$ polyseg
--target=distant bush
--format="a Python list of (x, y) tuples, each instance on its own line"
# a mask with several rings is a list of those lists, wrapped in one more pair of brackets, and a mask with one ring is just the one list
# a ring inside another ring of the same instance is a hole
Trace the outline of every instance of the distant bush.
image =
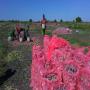
[(83, 22), (82, 21), (81, 17), (76, 17), (75, 21), (81, 23), (79, 22)]
[(52, 22), (57, 23), (57, 20), (56, 19)]
[(62, 23), (63, 21), (61, 18), (60, 22)]
[(32, 24), (33, 20), (31, 19), (29, 19), (30, 24)]

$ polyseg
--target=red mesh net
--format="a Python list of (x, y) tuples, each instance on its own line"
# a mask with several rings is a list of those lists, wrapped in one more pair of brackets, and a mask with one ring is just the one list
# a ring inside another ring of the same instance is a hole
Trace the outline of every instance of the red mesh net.
[(71, 46), (69, 42), (62, 38), (59, 38), (55, 36), (51, 37), (50, 37), (46, 35), (44, 37), (44, 44), (43, 48), (40, 46), (39, 45), (37, 46), (34, 45), (32, 49), (32, 62), (31, 77), (31, 81), (30, 86), (34, 87), (33, 88), (33, 90), (90, 90), (90, 48), (87, 48), (85, 52), (85, 49), (86, 47), (75, 48)]

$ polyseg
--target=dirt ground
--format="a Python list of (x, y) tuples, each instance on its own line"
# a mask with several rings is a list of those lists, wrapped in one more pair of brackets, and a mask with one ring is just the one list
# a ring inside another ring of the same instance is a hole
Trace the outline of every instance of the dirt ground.
[[(0, 85), (0, 90), (33, 90), (29, 87), (30, 85), (30, 81), (29, 83), (30, 79), (29, 81), (30, 77), (30, 73), (31, 69), (30, 71), (31, 67), (32, 57), (32, 51), (31, 53), (32, 49), (32, 45), (35, 43), (31, 41), (32, 42), (25, 42), (27, 41), (20, 43), (17, 41), (10, 41), (12, 42), (8, 42), (8, 46), (10, 50), (11, 51), (15, 51), (13, 50), (22, 52), (23, 57), (22, 58), (21, 60), (17, 60), (9, 63), (7, 66), (7, 70), (10, 69), (13, 71), (11, 72), (15, 71), (15, 73), (9, 77), (9, 78), (4, 81), (2, 85)], [(32, 36), (29, 36), (33, 39), (34, 37), (36, 37), (35, 39), (39, 40), (40, 42), (42, 41), (42, 37), (40, 33), (38, 35), (37, 32), (33, 31), (30, 31), (30, 35)]]
[[(3, 84), (1, 85), (0, 86), (0, 90), (33, 90), (29, 87), (30, 85), (30, 81), (29, 83), (31, 75), (30, 74), (31, 69), (32, 55), (32, 45), (36, 42), (28, 42), (30, 43), (26, 42), (20, 43), (17, 41), (15, 41), (7, 42), (7, 32), (14, 29), (15, 24), (7, 23), (3, 23), (1, 24), (0, 25), (0, 36), (1, 40), (3, 40), (8, 46), (8, 50), (10, 51), (14, 51), (14, 50), (22, 52), (22, 56), (24, 56), (20, 59), (22, 60), (18, 60), (10, 62), (7, 66), (7, 71), (8, 69), (10, 70), (13, 72), (14, 72), (8, 79), (4, 80)], [(32, 30), (30, 30), (30, 36), (32, 39), (36, 39), (40, 43), (44, 42), (41, 40), (43, 40), (43, 36), (41, 35), (40, 24), (35, 25), (37, 26), (33, 25)], [(48, 24), (48, 26), (47, 30), (50, 34), (52, 31), (52, 30), (57, 29), (55, 28), (60, 27), (60, 25)], [(76, 37), (78, 38), (79, 40), (79, 38), (83, 40), (86, 39), (88, 40), (90, 38), (88, 34), (88, 37), (87, 38), (79, 35), (73, 35), (71, 36)], [(80, 37), (78, 37), (76, 36), (79, 36)], [(84, 39), (81, 38), (83, 37)]]

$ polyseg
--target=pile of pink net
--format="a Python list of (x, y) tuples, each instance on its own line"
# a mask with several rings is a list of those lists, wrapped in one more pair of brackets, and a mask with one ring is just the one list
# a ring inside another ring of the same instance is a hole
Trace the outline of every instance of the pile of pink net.
[(65, 34), (71, 34), (72, 32), (72, 30), (68, 28), (58, 28), (51, 33), (53, 34), (58, 34), (56, 35)]
[(41, 46), (35, 46), (34, 44), (32, 51), (32, 61), (31, 78), (31, 82), (30, 86), (33, 87), (33, 90), (90, 90), (90, 48), (86, 47), (77, 48), (70, 45), (71, 44), (67, 41), (65, 39), (56, 37), (57, 36), (50, 37), (46, 35), (45, 35), (44, 39), (44, 43), (43, 47)]

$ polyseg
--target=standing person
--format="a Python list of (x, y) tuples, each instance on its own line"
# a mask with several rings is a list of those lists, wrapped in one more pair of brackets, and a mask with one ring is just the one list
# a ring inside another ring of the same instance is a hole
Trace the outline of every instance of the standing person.
[(27, 27), (26, 32), (25, 32), (28, 43), (30, 40), (30, 34), (29, 33), (30, 25), (28, 23)]
[(46, 19), (44, 13), (43, 15), (43, 19), (41, 21), (42, 31), (42, 35), (45, 35), (46, 25)]

